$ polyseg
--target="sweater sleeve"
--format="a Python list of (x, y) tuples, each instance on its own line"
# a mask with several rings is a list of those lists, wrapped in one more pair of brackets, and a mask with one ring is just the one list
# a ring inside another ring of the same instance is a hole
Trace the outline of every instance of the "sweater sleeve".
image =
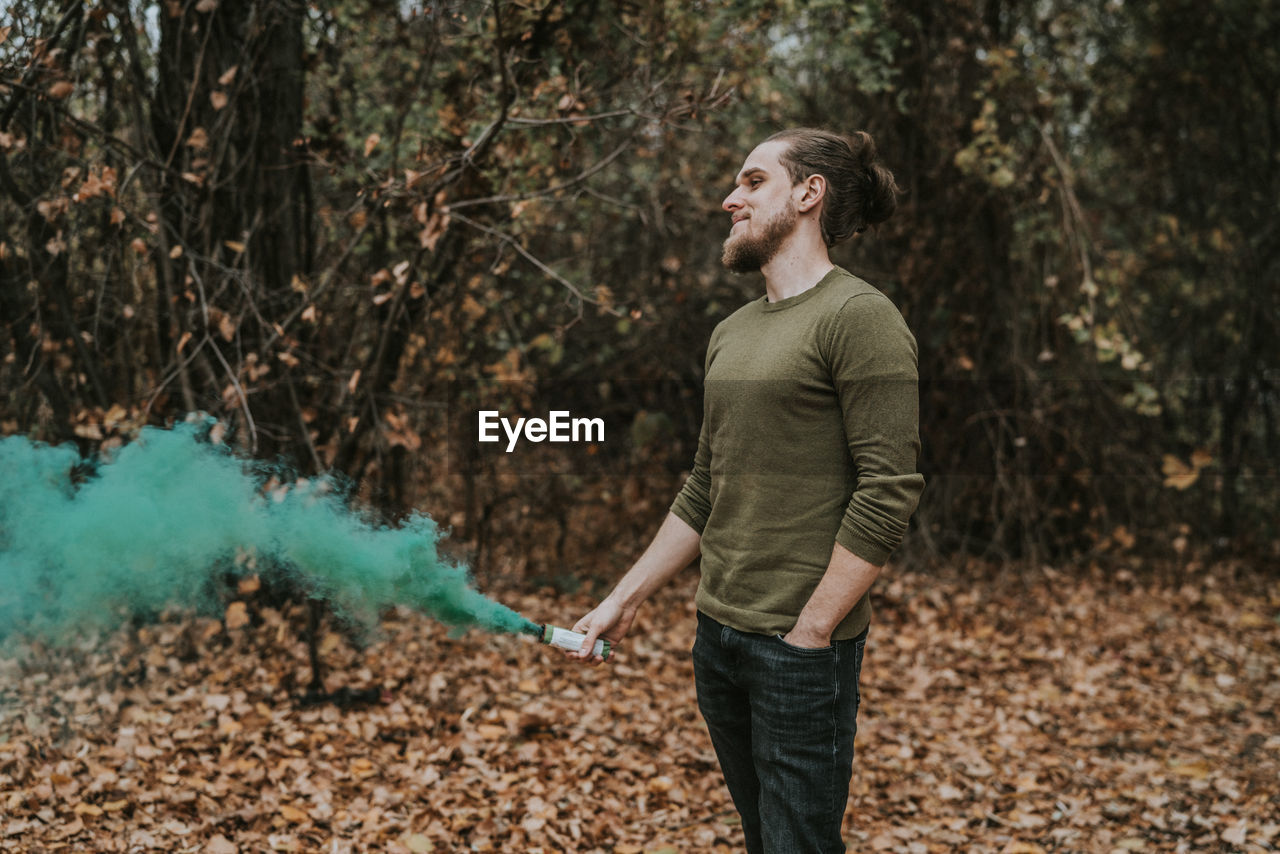
[(856, 482), (835, 541), (876, 566), (883, 565), (903, 538), (925, 482), (916, 469), (919, 451), (917, 345), (899, 312), (889, 299), (878, 293), (850, 297), (835, 316), (828, 343), (829, 362), (843, 417), (847, 443), (853, 462)]
[(684, 521), (700, 534), (704, 531), (711, 511), (710, 488), (710, 455), (706, 421), (704, 417), (694, 461), (694, 465), (685, 483), (670, 508), (671, 512)]
[[(701, 535), (708, 521), (711, 511), (711, 477), (710, 472), (711, 454), (704, 394), (704, 412), (693, 467), (684, 485), (671, 506), (670, 511), (688, 524)], [(710, 369), (721, 327), (717, 325), (711, 336), (704, 364), (704, 381)]]

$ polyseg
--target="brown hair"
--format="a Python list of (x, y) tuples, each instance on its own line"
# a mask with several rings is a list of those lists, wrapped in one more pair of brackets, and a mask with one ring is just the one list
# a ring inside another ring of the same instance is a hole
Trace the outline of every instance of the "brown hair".
[(771, 135), (766, 141), (783, 141), (790, 144), (779, 158), (795, 185), (816, 174), (826, 178), (827, 188), (820, 219), (822, 237), (828, 247), (889, 218), (896, 209), (899, 190), (891, 172), (877, 161), (875, 143), (868, 133), (860, 130), (847, 137), (821, 128), (790, 128)]

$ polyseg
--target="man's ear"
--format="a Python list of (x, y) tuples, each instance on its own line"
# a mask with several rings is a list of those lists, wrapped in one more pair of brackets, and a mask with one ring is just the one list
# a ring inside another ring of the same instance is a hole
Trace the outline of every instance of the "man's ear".
[(804, 189), (797, 204), (799, 212), (806, 212), (814, 208), (825, 198), (826, 186), (826, 179), (821, 175), (811, 175), (798, 186)]

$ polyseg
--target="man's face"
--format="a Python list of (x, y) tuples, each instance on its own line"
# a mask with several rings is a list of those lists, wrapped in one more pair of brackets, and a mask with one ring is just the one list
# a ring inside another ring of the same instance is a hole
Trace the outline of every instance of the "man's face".
[(771, 260), (795, 229), (799, 215), (790, 178), (778, 157), (788, 147), (785, 141), (761, 143), (747, 158), (735, 181), (735, 188), (722, 204), (723, 209), (732, 214), (731, 230), (723, 245), (722, 262), (731, 272), (742, 273), (758, 271)]

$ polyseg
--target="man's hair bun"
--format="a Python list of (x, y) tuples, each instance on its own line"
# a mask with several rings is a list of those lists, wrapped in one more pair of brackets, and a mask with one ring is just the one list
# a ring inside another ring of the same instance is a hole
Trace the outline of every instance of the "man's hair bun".
[(827, 181), (827, 193), (820, 219), (822, 237), (828, 247), (889, 218), (896, 209), (899, 189), (891, 172), (878, 161), (875, 142), (869, 133), (858, 131), (848, 136), (817, 128), (792, 128), (772, 135), (765, 141), (785, 141), (789, 147), (779, 157), (794, 184), (814, 175), (822, 175)]

